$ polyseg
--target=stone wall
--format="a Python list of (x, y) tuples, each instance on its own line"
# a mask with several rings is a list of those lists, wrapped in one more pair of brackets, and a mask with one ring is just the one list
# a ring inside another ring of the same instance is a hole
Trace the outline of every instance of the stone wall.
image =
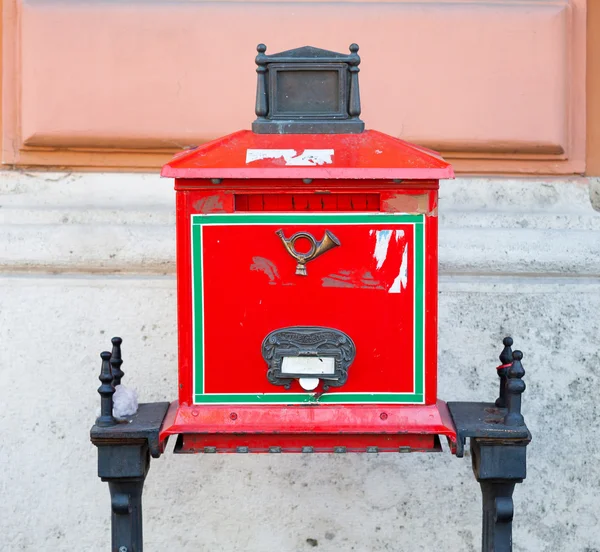
[[(0, 171), (0, 297), (1, 379), (4, 391), (0, 419), (1, 447), (0, 492), (4, 501), (0, 523), (3, 549), (33, 551), (108, 550), (110, 538), (108, 488), (96, 478), (96, 451), (88, 440), (98, 405), (99, 352), (109, 347), (111, 335), (123, 336), (125, 382), (138, 390), (141, 401), (172, 400), (176, 395), (176, 295), (174, 271), (174, 194), (171, 181), (150, 174), (36, 173)], [(600, 214), (592, 206), (598, 199), (598, 180), (462, 178), (442, 184), (440, 192), (440, 302), (439, 397), (448, 400), (493, 400), (497, 390), (496, 368), (503, 335), (511, 334), (524, 355), (526, 389), (522, 408), (534, 438), (528, 450), (528, 478), (515, 492), (514, 551), (600, 551), (600, 522), (597, 505), (600, 488), (600, 443), (593, 432), (599, 423), (598, 394), (600, 387)], [(457, 459), (448, 454), (314, 455), (173, 455), (171, 442), (167, 454), (152, 463), (144, 494), (146, 550), (288, 552), (354, 550), (358, 552), (459, 550), (480, 550), (480, 494), (467, 458)]]

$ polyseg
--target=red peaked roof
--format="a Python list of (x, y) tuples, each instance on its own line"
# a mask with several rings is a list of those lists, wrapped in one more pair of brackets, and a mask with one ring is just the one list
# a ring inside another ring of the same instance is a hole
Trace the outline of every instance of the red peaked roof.
[(296, 178), (361, 179), (445, 179), (454, 177), (452, 166), (446, 162), (435, 152), (373, 130), (368, 130), (358, 134), (257, 134), (247, 130), (242, 130), (177, 155), (163, 167), (161, 175), (166, 177), (185, 178)]

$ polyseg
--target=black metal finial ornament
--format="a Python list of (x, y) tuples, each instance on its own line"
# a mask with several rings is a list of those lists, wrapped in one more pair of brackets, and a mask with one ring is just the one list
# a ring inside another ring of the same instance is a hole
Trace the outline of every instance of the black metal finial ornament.
[(123, 362), (121, 354), (121, 350), (122, 338), (118, 337), (113, 337), (111, 340), (113, 346), (111, 354), (110, 363), (113, 376), (113, 385), (116, 389), (116, 387), (121, 384), (121, 380), (125, 374), (121, 369)]
[(265, 54), (267, 48), (266, 45), (261, 43), (257, 47), (257, 51), (258, 53), (255, 60), (257, 65), (257, 88), (255, 112), (259, 119), (264, 118), (268, 115), (267, 76), (267, 57)]
[(253, 132), (260, 134), (355, 134), (363, 132), (365, 123), (359, 119), (361, 109), (358, 77), (360, 60), (358, 45), (353, 43), (349, 46), (350, 54), (344, 54), (307, 46), (271, 55), (266, 54), (267, 47), (262, 43), (257, 46), (256, 64), (257, 68), (256, 119), (252, 125)]
[(114, 425), (117, 423), (112, 414), (113, 408), (113, 400), (112, 398), (115, 391), (113, 384), (113, 377), (110, 364), (111, 352), (105, 351), (100, 354), (102, 361), (101, 372), (99, 379), (102, 385), (98, 388), (98, 392), (101, 396), (101, 413), (96, 422), (96, 426), (105, 427)]
[(361, 115), (360, 94), (358, 78), (360, 59), (358, 55), (359, 46), (355, 43), (352, 43), (349, 48), (352, 60), (349, 63), (349, 69), (351, 77), (349, 95), (349, 103), (348, 112), (351, 117), (357, 118)]
[(513, 339), (508, 336), (503, 339), (504, 347), (499, 357), (501, 364), (497, 370), (498, 375), (500, 379), (499, 396), (495, 401), (495, 405), (500, 408), (506, 407), (506, 386), (508, 366), (512, 361), (512, 351)]
[(504, 419), (505, 426), (524, 426), (524, 418), (521, 413), (521, 394), (525, 391), (526, 385), (522, 379), (525, 374), (521, 361), (523, 357), (523, 353), (517, 350), (513, 352), (511, 365), (508, 369), (507, 375), (506, 392), (507, 413)]

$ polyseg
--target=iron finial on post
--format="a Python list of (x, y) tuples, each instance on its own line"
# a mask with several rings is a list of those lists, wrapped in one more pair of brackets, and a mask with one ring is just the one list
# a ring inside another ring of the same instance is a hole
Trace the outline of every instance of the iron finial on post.
[(98, 392), (101, 396), (101, 413), (96, 422), (96, 426), (105, 427), (115, 425), (116, 421), (112, 415), (113, 407), (113, 402), (112, 398), (115, 391), (113, 384), (113, 377), (110, 364), (111, 352), (105, 351), (100, 354), (102, 361), (101, 372), (99, 379), (102, 385), (98, 388)]
[(116, 389), (116, 387), (121, 384), (121, 380), (125, 374), (121, 369), (123, 362), (122, 358), (121, 351), (122, 338), (118, 337), (113, 337), (111, 340), (113, 346), (111, 354), (110, 362), (113, 378), (113, 385)]
[(506, 426), (520, 426), (524, 425), (524, 419), (521, 413), (521, 396), (527, 386), (522, 379), (525, 374), (521, 361), (523, 357), (523, 353), (517, 350), (513, 352), (512, 357), (513, 360), (507, 372), (506, 395), (507, 409), (507, 413), (503, 420)]
[(499, 357), (501, 364), (497, 370), (498, 375), (500, 379), (499, 397), (495, 400), (495, 405), (500, 408), (506, 407), (506, 389), (507, 373), (509, 366), (512, 361), (512, 351), (513, 339), (508, 336), (503, 339), (504, 347)]

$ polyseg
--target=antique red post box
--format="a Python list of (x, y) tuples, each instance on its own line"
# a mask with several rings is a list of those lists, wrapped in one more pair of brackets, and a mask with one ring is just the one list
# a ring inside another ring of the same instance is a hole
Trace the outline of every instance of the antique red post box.
[(358, 46), (352, 44), (348, 55), (307, 47), (267, 56), (265, 45), (258, 45), (256, 118), (250, 130), (242, 130), (178, 155), (162, 169), (162, 176), (175, 178), (177, 201), (177, 256), (179, 360), (179, 400), (171, 405), (160, 432), (161, 441), (178, 434), (177, 452), (366, 452), (440, 450), (439, 436), (447, 436), (453, 448), (457, 437), (445, 403), (437, 399), (437, 219), (438, 179), (453, 177), (452, 167), (434, 152), (365, 127), (360, 118)]
[(112, 515), (112, 550), (143, 550), (141, 494), (152, 456), (160, 456), (170, 435), (178, 436), (174, 452), (338, 452), (400, 452), (441, 450), (441, 437), (448, 438), (452, 452), (461, 458), (469, 438), (473, 471), (482, 491), (482, 551), (512, 551), (513, 489), (526, 477), (526, 447), (532, 438), (521, 413), (521, 396), (525, 389), (522, 351), (512, 350), (513, 338), (505, 337), (498, 367), (499, 395), (494, 402), (445, 402), (437, 399), (437, 207), (439, 178), (453, 178), (452, 168), (434, 152), (363, 127), (358, 86), (358, 46), (352, 44), (348, 55), (307, 47), (266, 56), (266, 46), (258, 45), (256, 116), (251, 127), (178, 155), (162, 169), (163, 176), (176, 178), (179, 359), (178, 401), (141, 403), (137, 411), (117, 424), (113, 395), (123, 395), (121, 337), (112, 338), (112, 352), (102, 351), (100, 415), (90, 433), (98, 452), (98, 475), (110, 485)]

